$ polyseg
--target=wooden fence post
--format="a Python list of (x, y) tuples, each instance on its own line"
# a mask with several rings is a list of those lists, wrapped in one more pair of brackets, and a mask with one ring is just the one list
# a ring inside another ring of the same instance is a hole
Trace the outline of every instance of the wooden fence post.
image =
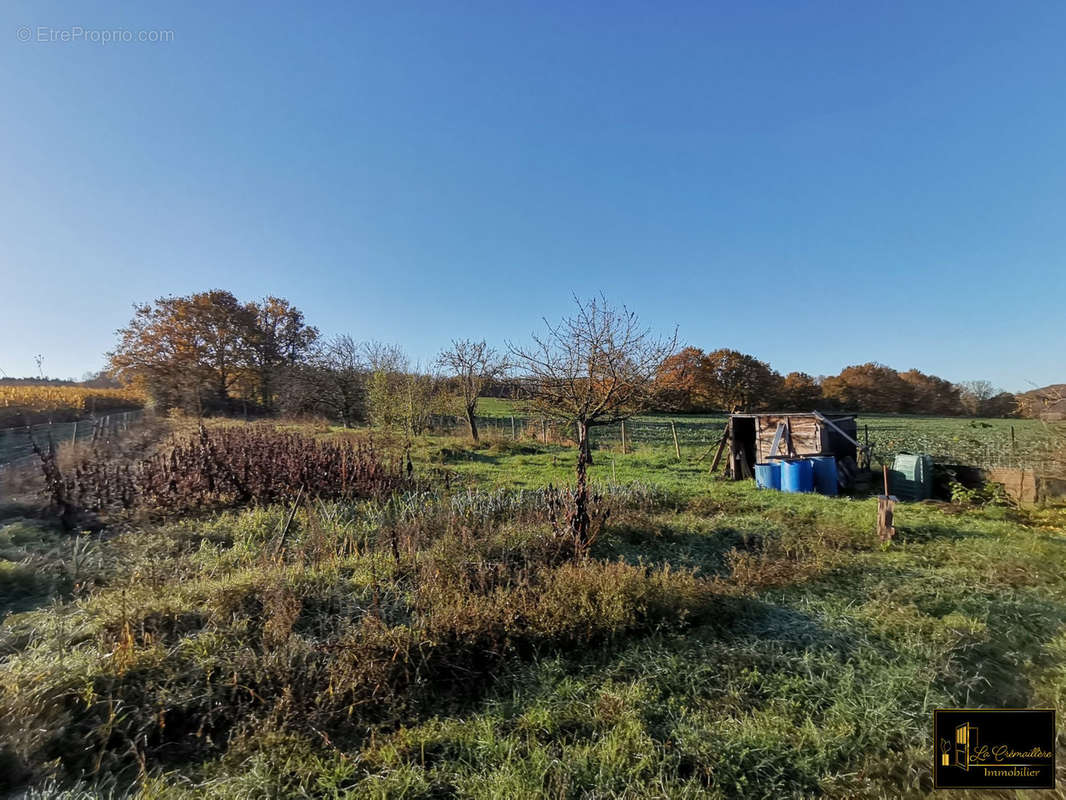
[(895, 535), (894, 520), (894, 503), (889, 493), (890, 489), (887, 464), (882, 466), (883, 472), (884, 494), (878, 497), (877, 531), (879, 540), (884, 544), (890, 542)]
[(621, 422), (621, 449), (623, 455), (627, 453), (626, 442), (625, 426), (625, 422), (623, 419)]
[(77, 438), (78, 422), (76, 419), (73, 424), (73, 429), (71, 441), (72, 445), (76, 444)]
[(681, 460), (678, 437), (676, 430), (675, 422), (671, 419), (670, 424), (674, 444), (675, 448), (675, 454), (678, 461), (682, 461)]
[(515, 418), (512, 414), (511, 418), (511, 424), (512, 440), (517, 440), (516, 425)]

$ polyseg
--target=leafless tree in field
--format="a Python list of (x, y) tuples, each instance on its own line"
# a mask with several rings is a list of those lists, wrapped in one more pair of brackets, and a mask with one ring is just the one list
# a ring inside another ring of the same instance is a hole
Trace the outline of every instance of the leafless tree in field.
[(407, 371), (409, 362), (408, 357), (400, 346), (375, 340), (364, 342), (361, 348), (370, 372), (398, 373)]
[(438, 357), (437, 364), (457, 380), (459, 390), (472, 439), (475, 443), (479, 441), (479, 434), (476, 422), (476, 412), (478, 400), (488, 384), (504, 375), (507, 369), (507, 361), (483, 340), (479, 341), (466, 339), (452, 341), (450, 349), (443, 351)]
[(352, 427), (366, 416), (366, 388), (369, 367), (364, 358), (363, 346), (347, 335), (338, 335), (327, 339), (319, 340), (305, 360), (279, 372), (279, 394), (282, 399), (282, 409), (290, 413), (302, 413), (308, 411), (322, 412), (335, 419), (339, 419), (346, 428)]
[(576, 427), (579, 447), (573, 510), (569, 516), (577, 550), (587, 547), (589, 531), (587, 468), (592, 462), (589, 435), (591, 427), (612, 424), (647, 409), (652, 401), (656, 375), (663, 363), (676, 349), (677, 331), (668, 339), (653, 336), (649, 329), (641, 325), (636, 314), (624, 306), (615, 309), (602, 296), (585, 301), (574, 298), (577, 308), (573, 315), (554, 325), (545, 320), (546, 333), (534, 336), (530, 346), (508, 345), (510, 355), (533, 410), (546, 416), (565, 421)]
[(987, 402), (996, 395), (997, 391), (991, 382), (984, 380), (967, 380), (957, 384), (963, 404), (969, 414), (978, 416)]

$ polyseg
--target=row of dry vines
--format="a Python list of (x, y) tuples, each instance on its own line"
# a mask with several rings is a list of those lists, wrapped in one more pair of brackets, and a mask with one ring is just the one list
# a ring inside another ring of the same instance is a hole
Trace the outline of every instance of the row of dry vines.
[(208, 429), (202, 425), (197, 435), (181, 440), (158, 454), (130, 463), (120, 463), (93, 452), (64, 475), (57, 466), (54, 449), (38, 450), (51, 499), (66, 518), (80, 511), (97, 511), (140, 508), (169, 513), (236, 506), (290, 502), (301, 496), (333, 500), (380, 498), (414, 487), (410, 458), (388, 461), (369, 443), (353, 443), (346, 440), (322, 442), (300, 434), (242, 427)]

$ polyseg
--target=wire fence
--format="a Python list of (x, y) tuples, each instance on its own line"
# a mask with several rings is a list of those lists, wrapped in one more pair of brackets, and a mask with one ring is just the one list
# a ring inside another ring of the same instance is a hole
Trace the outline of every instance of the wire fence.
[[(1051, 471), (1064, 469), (1062, 445), (1048, 433), (1015, 437), (1012, 431), (981, 431), (962, 435), (957, 431), (929, 433), (917, 430), (902, 420), (895, 420), (890, 424), (880, 425), (875, 422), (860, 427), (859, 441), (869, 441), (875, 460), (890, 463), (895, 454), (903, 452), (931, 454), (938, 463), (990, 467), (1010, 467)], [(618, 423), (590, 428), (590, 439), (593, 447), (603, 449), (622, 449), (633, 450), (642, 447), (676, 447), (684, 457), (699, 457), (718, 444), (725, 431), (727, 417), (723, 415), (689, 420), (637, 417)], [(44, 448), (51, 441), (56, 443), (92, 441), (120, 434), (145, 415), (143, 410), (132, 410), (77, 421), (0, 429), (0, 471), (33, 462), (33, 441)], [(554, 420), (518, 415), (510, 417), (476, 417), (479, 432), (488, 437), (529, 441), (547, 444), (574, 444), (578, 438), (575, 426)], [(464, 436), (468, 430), (466, 418), (460, 416), (436, 415), (431, 419), (433, 432)]]
[[(725, 416), (720, 420), (702, 419), (698, 421), (662, 420), (651, 418), (634, 418), (614, 424), (593, 426), (589, 432), (590, 442), (593, 447), (603, 448), (621, 445), (624, 439), (627, 446), (648, 445), (673, 445), (675, 433), (679, 446), (709, 446), (717, 443), (725, 430)], [(548, 419), (518, 416), (508, 417), (476, 417), (476, 423), (480, 434), (517, 440), (528, 440), (544, 443), (574, 443), (577, 439), (576, 425)], [(460, 436), (469, 430), (465, 417), (438, 416), (433, 419), (433, 430)]]
[[(1046, 472), (1062, 471), (1064, 455), (1061, 442), (1047, 431), (1015, 437), (1012, 430), (983, 431), (963, 434), (958, 430), (946, 429), (942, 432), (923, 432), (899, 420), (883, 425), (876, 423), (860, 426), (859, 441), (863, 444), (869, 443), (875, 462), (890, 464), (897, 453), (927, 453), (938, 463), (984, 467), (1002, 467), (1034, 469)], [(590, 428), (590, 441), (594, 448), (621, 448), (624, 440), (627, 450), (642, 446), (671, 447), (699, 456), (719, 442), (725, 431), (727, 416), (689, 420), (636, 417), (621, 423)], [(512, 417), (476, 417), (479, 433), (500, 438), (548, 443), (574, 444), (577, 438), (576, 428), (556, 421), (516, 415)], [(461, 436), (469, 430), (464, 417), (439, 416), (434, 419), (433, 430)]]
[(45, 449), (50, 442), (57, 444), (98, 441), (102, 438), (110, 438), (122, 434), (134, 423), (143, 417), (143, 410), (131, 410), (73, 422), (49, 423), (14, 428), (0, 429), (0, 470), (16, 468), (31, 463), (35, 457), (33, 450), (34, 443)]

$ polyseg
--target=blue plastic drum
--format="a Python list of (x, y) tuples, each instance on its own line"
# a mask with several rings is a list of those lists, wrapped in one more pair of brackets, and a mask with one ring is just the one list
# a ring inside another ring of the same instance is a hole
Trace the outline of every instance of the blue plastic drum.
[(781, 463), (781, 488), (783, 492), (804, 493), (813, 491), (814, 471), (812, 462), (808, 459), (785, 461)]
[(834, 496), (838, 494), (838, 476), (836, 458), (832, 456), (818, 456), (812, 458), (815, 490), (821, 494)]
[(755, 479), (756, 487), (760, 489), (768, 489), (781, 490), (781, 467), (780, 462), (769, 462), (771, 463), (755, 464)]

